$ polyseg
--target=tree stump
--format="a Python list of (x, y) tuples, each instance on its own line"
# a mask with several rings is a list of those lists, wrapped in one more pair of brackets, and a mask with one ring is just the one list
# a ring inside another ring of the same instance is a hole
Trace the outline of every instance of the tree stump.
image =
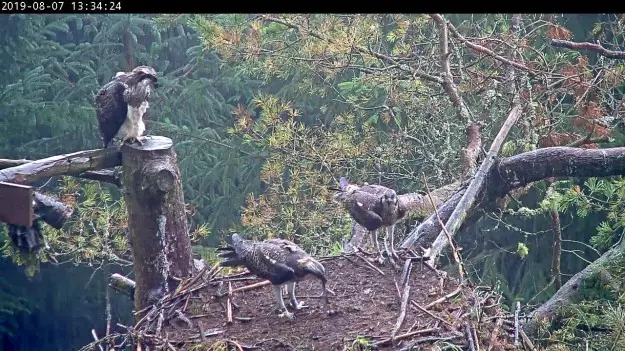
[[(179, 279), (190, 276), (193, 267), (190, 241), (183, 194), (177, 160), (171, 139), (160, 136), (149, 136), (142, 145), (132, 144), (125, 144), (121, 147), (123, 170), (123, 190), (128, 213), (129, 242), (133, 256), (136, 287), (135, 294), (135, 310), (139, 311), (156, 302), (165, 294), (175, 288)], [(141, 318), (138, 313), (135, 318)]]

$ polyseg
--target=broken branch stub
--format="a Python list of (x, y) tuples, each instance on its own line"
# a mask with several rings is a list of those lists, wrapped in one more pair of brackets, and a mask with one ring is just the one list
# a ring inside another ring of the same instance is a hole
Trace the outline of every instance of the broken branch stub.
[(178, 280), (191, 276), (193, 266), (185, 207), (177, 160), (171, 139), (159, 136), (152, 136), (144, 140), (143, 145), (126, 144), (122, 147), (124, 195), (126, 201), (128, 213), (129, 241), (133, 255), (136, 287), (135, 294), (135, 310), (140, 311), (177, 286)]

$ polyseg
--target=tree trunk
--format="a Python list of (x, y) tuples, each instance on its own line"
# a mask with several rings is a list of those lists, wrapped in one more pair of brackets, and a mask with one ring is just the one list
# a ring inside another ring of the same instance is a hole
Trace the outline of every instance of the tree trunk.
[[(125, 144), (122, 149), (124, 195), (128, 212), (129, 241), (133, 256), (136, 286), (135, 297), (135, 310), (139, 311), (156, 302), (165, 294), (174, 289), (177, 284), (177, 279), (186, 278), (192, 274), (192, 254), (179, 171), (172, 141), (167, 137), (153, 136), (144, 141), (143, 146)], [(135, 318), (142, 318), (138, 314)]]

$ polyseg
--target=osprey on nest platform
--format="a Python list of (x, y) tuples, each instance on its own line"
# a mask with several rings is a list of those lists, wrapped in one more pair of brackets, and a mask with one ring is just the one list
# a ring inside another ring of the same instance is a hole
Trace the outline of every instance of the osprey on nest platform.
[(153, 90), (158, 87), (157, 74), (154, 68), (146, 66), (138, 66), (129, 73), (118, 72), (112, 80), (101, 88), (95, 97), (96, 113), (99, 125), (99, 129), (105, 148), (114, 146), (119, 147), (126, 142), (142, 145), (142, 136), (145, 131), (144, 119), (149, 105), (149, 101)]
[(374, 184), (372, 185), (366, 184), (361, 186), (350, 184), (345, 177), (340, 177), (340, 188), (333, 198), (337, 201), (343, 203), (352, 218), (359, 224), (369, 231), (372, 245), (374, 245), (379, 255), (379, 262), (383, 264), (384, 260), (377, 239), (379, 229), (386, 228), (386, 233), (390, 240), (390, 248), (391, 254), (397, 258), (394, 248), (394, 232), (395, 224), (405, 216), (407, 211), (406, 205), (394, 190), (383, 186)]
[(293, 318), (294, 314), (288, 311), (284, 303), (282, 295), (282, 285), (286, 284), (290, 300), (291, 307), (296, 310), (306, 307), (303, 303), (297, 301), (295, 295), (295, 283), (305, 279), (310, 275), (317, 277), (321, 282), (323, 291), (321, 296), (327, 306), (328, 300), (326, 286), (325, 270), (324, 266), (291, 241), (283, 239), (270, 239), (262, 241), (245, 240), (235, 233), (232, 237), (232, 246), (218, 248), (217, 251), (226, 251), (217, 255), (226, 259), (222, 262), (220, 266), (244, 266), (253, 274), (260, 278), (269, 280), (273, 286), (274, 293), (278, 304), (278, 309), (283, 312), (278, 316), (282, 317)]

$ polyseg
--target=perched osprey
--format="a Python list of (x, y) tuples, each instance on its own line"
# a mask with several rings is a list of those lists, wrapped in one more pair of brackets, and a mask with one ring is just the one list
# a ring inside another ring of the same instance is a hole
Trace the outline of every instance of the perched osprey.
[(349, 184), (345, 177), (340, 177), (340, 188), (334, 196), (335, 200), (344, 204), (352, 218), (359, 224), (369, 231), (372, 243), (380, 256), (379, 257), (380, 263), (384, 262), (380, 248), (377, 239), (379, 230), (385, 227), (386, 233), (390, 240), (391, 253), (396, 256), (394, 249), (394, 234), (395, 224), (405, 216), (407, 211), (405, 204), (395, 191), (384, 186), (375, 184), (371, 185), (367, 184), (360, 186)]
[(141, 138), (145, 130), (144, 118), (149, 105), (149, 101), (153, 90), (158, 87), (157, 74), (153, 67), (143, 66), (138, 66), (129, 73), (118, 72), (112, 80), (101, 88), (95, 97), (96, 115), (98, 120), (100, 133), (105, 147), (120, 146), (125, 142), (142, 144)]
[(303, 303), (298, 303), (295, 294), (295, 283), (305, 279), (310, 275), (317, 277), (321, 282), (323, 291), (322, 296), (326, 305), (328, 302), (326, 284), (325, 269), (323, 265), (308, 254), (297, 245), (290, 241), (283, 239), (270, 239), (263, 241), (245, 240), (235, 233), (232, 237), (232, 245), (216, 249), (223, 252), (217, 255), (225, 259), (220, 266), (244, 266), (253, 274), (263, 279), (267, 279), (271, 282), (278, 305), (278, 309), (283, 312), (278, 316), (282, 317), (293, 318), (293, 314), (288, 311), (284, 304), (282, 293), (282, 285), (286, 284), (289, 296), (291, 307), (296, 310), (306, 307)]

